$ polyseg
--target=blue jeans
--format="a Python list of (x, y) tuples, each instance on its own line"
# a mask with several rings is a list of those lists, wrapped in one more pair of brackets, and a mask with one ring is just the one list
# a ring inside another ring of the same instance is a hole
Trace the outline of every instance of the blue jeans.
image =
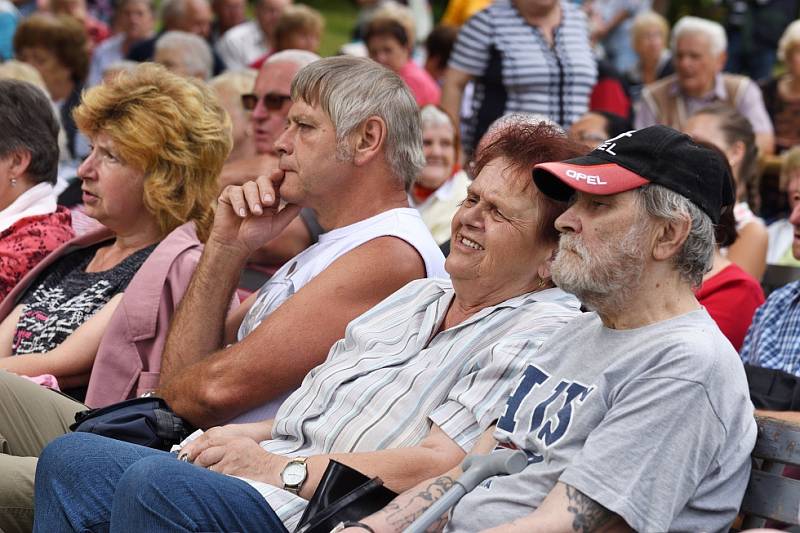
[(258, 492), (242, 480), (220, 474), (180, 461), (172, 454), (86, 433), (73, 433), (60, 437), (47, 446), (40, 456), (36, 472), (34, 531), (122, 532), (167, 531), (266, 531), (287, 532), (280, 520)]

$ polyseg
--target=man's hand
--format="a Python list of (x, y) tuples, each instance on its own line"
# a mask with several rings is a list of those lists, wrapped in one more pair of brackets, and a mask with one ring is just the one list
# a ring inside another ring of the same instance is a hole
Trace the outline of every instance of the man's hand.
[(299, 213), (302, 208), (293, 204), (287, 204), (280, 210), (279, 190), (285, 174), (278, 169), (268, 176), (263, 175), (241, 185), (230, 185), (225, 188), (220, 196), (210, 239), (219, 244), (226, 247), (234, 246), (239, 248), (243, 254), (248, 255), (265, 244), (279, 234)]
[(194, 458), (194, 464), (207, 468), (212, 471), (228, 475), (242, 477), (253, 480), (265, 482), (281, 488), (280, 474), (290, 459), (278, 455), (272, 454), (262, 449), (256, 441), (247, 437), (221, 437), (216, 441), (220, 443), (207, 448)]

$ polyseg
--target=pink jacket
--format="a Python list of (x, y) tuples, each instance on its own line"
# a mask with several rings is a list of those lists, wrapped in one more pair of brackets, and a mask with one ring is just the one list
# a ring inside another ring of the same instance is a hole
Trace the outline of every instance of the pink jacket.
[[(187, 223), (171, 232), (156, 248), (140, 268), (129, 284), (119, 305), (116, 309), (100, 344), (89, 381), (86, 402), (90, 407), (100, 407), (140, 395), (157, 387), (162, 353), (171, 319), (186, 289), (202, 252), (202, 245), (197, 237), (192, 223)], [(0, 319), (9, 314), (24, 291), (42, 270), (66, 253), (114, 237), (109, 230), (101, 229), (72, 240), (59, 248), (36, 266), (0, 304)]]

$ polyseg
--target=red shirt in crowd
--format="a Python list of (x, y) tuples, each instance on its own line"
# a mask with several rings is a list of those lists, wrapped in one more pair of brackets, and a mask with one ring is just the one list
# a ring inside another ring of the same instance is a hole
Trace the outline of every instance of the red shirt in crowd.
[(0, 234), (0, 301), (5, 297), (23, 276), (52, 251), (72, 238), (74, 234), (71, 225), (70, 211), (63, 207), (59, 207), (56, 212), (50, 214), (27, 217), (19, 220)]
[(703, 305), (736, 350), (739, 351), (756, 309), (765, 301), (763, 291), (758, 281), (736, 265), (732, 263), (717, 274), (706, 280), (696, 292), (696, 296), (700, 304)]
[(440, 103), (441, 89), (433, 78), (422, 68), (410, 60), (401, 68), (398, 74), (407, 84), (419, 107), (427, 105), (437, 105)]

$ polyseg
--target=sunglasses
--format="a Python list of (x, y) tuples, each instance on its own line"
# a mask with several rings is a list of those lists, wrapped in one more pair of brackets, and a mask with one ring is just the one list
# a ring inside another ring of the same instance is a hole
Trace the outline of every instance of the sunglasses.
[[(277, 111), (281, 109), (286, 102), (291, 100), (291, 96), (274, 93), (266, 93), (261, 99), (266, 109), (272, 111)], [(241, 95), (241, 102), (244, 109), (248, 111), (253, 111), (257, 106), (259, 99), (258, 95), (250, 93)]]

